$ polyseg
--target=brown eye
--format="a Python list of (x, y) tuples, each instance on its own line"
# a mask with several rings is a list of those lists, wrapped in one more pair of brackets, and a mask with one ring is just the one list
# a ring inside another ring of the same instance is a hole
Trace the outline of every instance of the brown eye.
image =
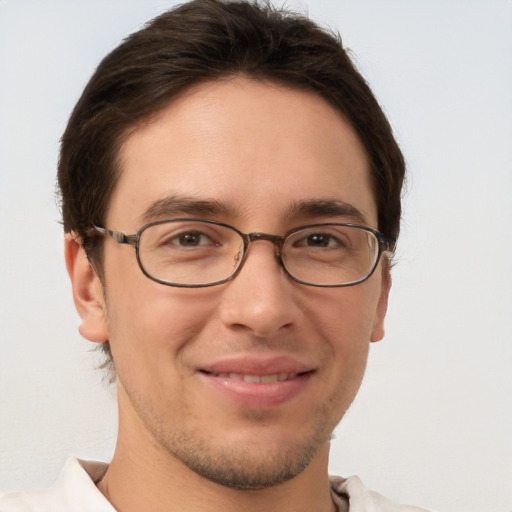
[(343, 248), (347, 246), (347, 242), (340, 236), (336, 236), (331, 233), (323, 233), (320, 232), (316, 233), (311, 233), (307, 234), (303, 237), (294, 243), (294, 247), (301, 247), (317, 249), (326, 248)]
[(322, 234), (312, 234), (307, 237), (306, 236), (305, 245), (312, 247), (327, 247), (330, 243), (332, 238), (330, 235)]
[(172, 242), (178, 245), (193, 247), (201, 245), (204, 245), (205, 242), (208, 242), (208, 238), (205, 235), (198, 232), (191, 232), (189, 233), (185, 233), (174, 239)]

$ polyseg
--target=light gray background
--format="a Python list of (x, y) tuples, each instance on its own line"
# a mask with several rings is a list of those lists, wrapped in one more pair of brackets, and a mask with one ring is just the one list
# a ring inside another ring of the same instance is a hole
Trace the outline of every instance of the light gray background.
[[(385, 340), (372, 347), (367, 375), (358, 399), (337, 431), (332, 452), (331, 471), (340, 475), (359, 474), (368, 487), (374, 488), (396, 500), (453, 512), (512, 511), (512, 228), (512, 1), (384, 0), (310, 0), (308, 9), (312, 17), (339, 29), (390, 118), (408, 161), (409, 177), (402, 236), (396, 266)], [(95, 369), (97, 358), (80, 336), (62, 256), (62, 235), (53, 190), (59, 139), (71, 110), (98, 61), (126, 35), (174, 3), (154, 0), (0, 0), (0, 490), (17, 490), (49, 485), (56, 477), (68, 454), (107, 460), (112, 454), (116, 427), (115, 399)], [(298, 0), (287, 3), (306, 10), (306, 3)]]

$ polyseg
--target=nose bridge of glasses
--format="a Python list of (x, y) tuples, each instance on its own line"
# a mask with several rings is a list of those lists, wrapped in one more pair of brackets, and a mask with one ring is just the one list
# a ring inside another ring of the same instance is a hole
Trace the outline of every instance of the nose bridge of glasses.
[(248, 245), (253, 242), (258, 241), (267, 241), (271, 242), (274, 246), (276, 250), (276, 256), (280, 257), (284, 239), (284, 237), (278, 235), (274, 235), (258, 232), (254, 232), (247, 234)]

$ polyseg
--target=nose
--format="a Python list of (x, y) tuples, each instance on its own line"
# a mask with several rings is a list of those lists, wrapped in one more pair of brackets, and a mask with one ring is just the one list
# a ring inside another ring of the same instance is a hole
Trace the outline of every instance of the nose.
[(297, 287), (302, 286), (294, 282), (289, 278), (276, 257), (274, 244), (270, 241), (260, 240), (251, 245), (243, 267), (238, 275), (230, 282), (226, 284), (220, 307), (220, 316), (223, 323), (231, 329), (243, 330), (256, 337), (270, 337), (285, 331), (289, 331), (300, 324), (303, 314), (297, 295)]

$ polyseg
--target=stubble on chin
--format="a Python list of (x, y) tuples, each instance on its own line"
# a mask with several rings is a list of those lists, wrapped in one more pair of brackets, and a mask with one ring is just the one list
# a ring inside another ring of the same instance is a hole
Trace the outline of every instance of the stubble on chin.
[[(154, 435), (158, 443), (174, 458), (198, 475), (214, 483), (237, 490), (254, 490), (270, 488), (286, 482), (294, 478), (304, 471), (325, 444), (329, 442), (335, 425), (329, 411), (329, 404), (323, 404), (313, 431), (302, 439), (272, 447), (262, 447), (256, 438), (254, 445), (249, 441), (243, 443), (226, 438), (217, 441), (213, 441), (190, 429), (171, 433), (159, 429)], [(255, 421), (261, 420), (262, 413), (247, 413)]]
[(172, 455), (197, 474), (217, 484), (237, 490), (253, 490), (269, 488), (283, 483), (294, 478), (306, 468), (318, 451), (317, 447), (320, 443), (316, 441), (305, 446), (288, 449), (277, 453), (265, 452), (261, 449), (253, 450), (250, 446), (228, 445), (218, 450), (186, 435), (180, 441), (181, 448), (173, 451)]

